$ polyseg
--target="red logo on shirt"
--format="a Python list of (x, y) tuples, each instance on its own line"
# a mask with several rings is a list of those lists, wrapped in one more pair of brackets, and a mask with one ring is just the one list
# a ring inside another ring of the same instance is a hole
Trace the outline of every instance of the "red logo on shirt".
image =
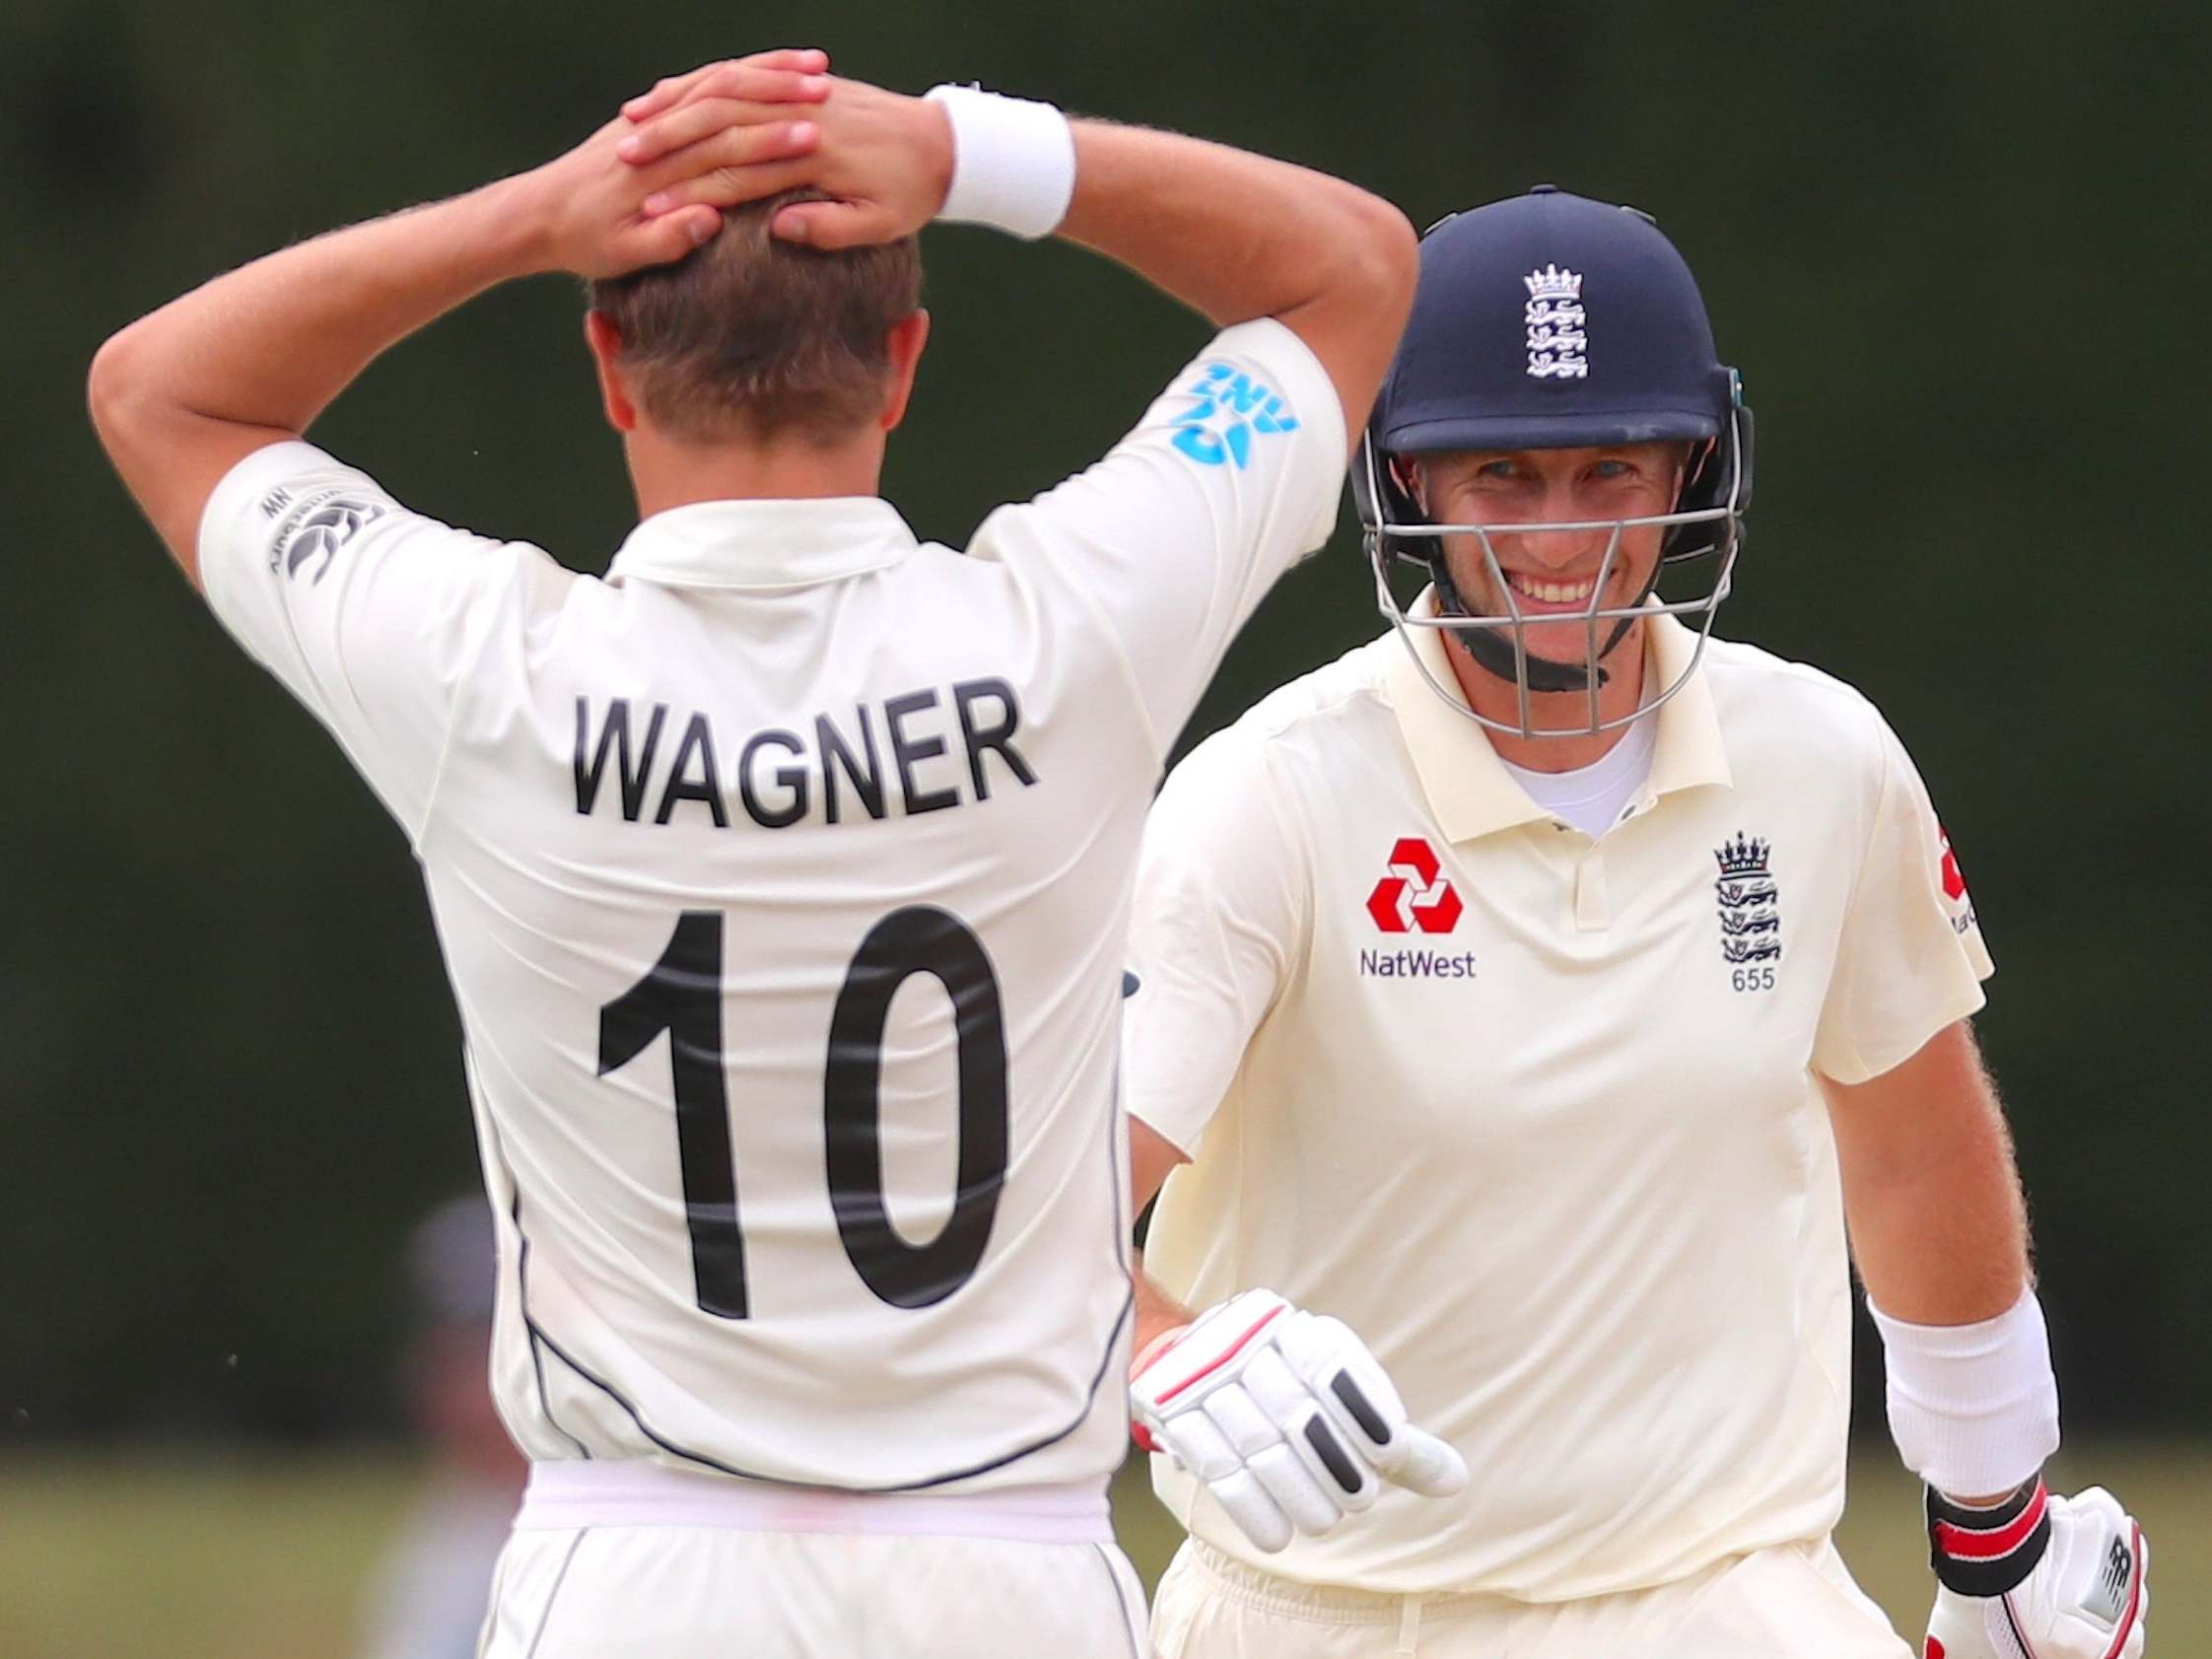
[(1939, 826), (1939, 837), (1941, 853), (1941, 877), (1945, 894), (1954, 903), (1964, 900), (1967, 894), (1966, 884), (1947, 833)]
[(1379, 930), (1387, 933), (1403, 933), (1417, 930), (1424, 933), (1446, 933), (1452, 932), (1464, 911), (1463, 902), (1448, 879), (1443, 878), (1436, 852), (1424, 838), (1407, 837), (1397, 840), (1390, 855), (1388, 873), (1376, 884), (1364, 905)]

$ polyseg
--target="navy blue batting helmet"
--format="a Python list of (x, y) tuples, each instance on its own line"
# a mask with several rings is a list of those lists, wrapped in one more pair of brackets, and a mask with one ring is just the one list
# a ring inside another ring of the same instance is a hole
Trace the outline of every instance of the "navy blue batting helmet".
[[(1382, 577), (1387, 557), (1409, 558), (1430, 568), (1445, 614), (1435, 622), (1455, 632), (1484, 664), (1521, 683), (1525, 691), (1581, 690), (1603, 676), (1597, 661), (1639, 616), (1660, 609), (1694, 618), (1703, 634), (1726, 590), (1751, 492), (1752, 424), (1737, 372), (1719, 361), (1701, 296), (1686, 262), (1648, 214), (1539, 185), (1532, 192), (1451, 216), (1423, 237), (1417, 294), (1395, 362), (1380, 390), (1353, 471), (1353, 490), (1386, 614), (1405, 624)], [(1443, 534), (1464, 532), (1486, 540), (1490, 526), (1434, 524), (1425, 518), (1394, 459), (1447, 451), (1595, 447), (1683, 440), (1696, 446), (1673, 513), (1636, 522), (1663, 524), (1663, 563), (1716, 557), (1721, 567), (1707, 595), (1680, 606), (1656, 602), (1648, 588), (1633, 609), (1591, 611), (1589, 621), (1612, 621), (1611, 636), (1583, 667), (1530, 659), (1520, 639), (1519, 617), (1471, 617), (1459, 605), (1443, 561)]]

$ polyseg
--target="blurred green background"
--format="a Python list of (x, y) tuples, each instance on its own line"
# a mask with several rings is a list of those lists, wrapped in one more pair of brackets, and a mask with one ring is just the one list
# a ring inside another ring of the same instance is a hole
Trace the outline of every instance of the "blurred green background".
[[(765, 43), (821, 43), (844, 71), (911, 90), (957, 77), (1274, 151), (1380, 188), (1417, 222), (1544, 180), (1651, 209), (1690, 257), (1761, 420), (1760, 500), (1722, 630), (1841, 673), (1879, 701), (1931, 781), (2001, 967), (1981, 1032), (2014, 1113), (2080, 1475), (2139, 1481), (2169, 1586), (2203, 1574), (2179, 1540), (2212, 1532), (2212, 1234), (2201, 1224), (2212, 1122), (2200, 1105), (2207, 915), (2203, 554), (2208, 19), (2197, 5), (1408, 2), (1394, 8), (966, 3), (546, 8), (468, 3), (0, 0), (0, 234), (13, 305), (0, 336), (0, 519), (12, 557), (0, 618), (9, 762), (0, 832), (9, 902), (0, 950), (0, 1569), (20, 1579), (29, 1536), (64, 1608), (72, 1545), (131, 1549), (145, 1582), (200, 1586), (145, 1629), (225, 1628), (225, 1573), (267, 1586), (311, 1557), (351, 1571), (404, 1480), (394, 1364), (408, 1311), (395, 1257), (413, 1219), (474, 1179), (453, 1017), (406, 848), (332, 745), (205, 617), (103, 465), (81, 411), (83, 369), (104, 334), (205, 276), (293, 239), (529, 166), (568, 146), (659, 73)], [(958, 543), (996, 501), (1036, 491), (1098, 453), (1204, 334), (1199, 322), (1084, 253), (951, 230), (926, 239), (935, 329), (913, 417), (893, 449), (885, 488), (923, 534)], [(549, 279), (489, 296), (391, 354), (315, 434), (437, 516), (600, 566), (631, 520), (617, 448), (595, 419), (574, 287)], [(1188, 737), (1378, 628), (1348, 533), (1252, 623)], [(136, 1651), (21, 1631), (29, 1581), (0, 1583), (0, 1654)], [(1861, 1425), (1879, 1431), (1878, 1355), (1861, 1343)], [(1908, 1502), (1882, 1536), (1913, 1541)]]

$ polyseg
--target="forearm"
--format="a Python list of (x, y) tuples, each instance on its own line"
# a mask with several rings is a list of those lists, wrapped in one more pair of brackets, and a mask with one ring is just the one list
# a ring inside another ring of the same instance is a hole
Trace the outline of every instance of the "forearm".
[(1299, 167), (1195, 138), (1091, 120), (1073, 122), (1077, 165), (1073, 198), (1058, 235), (1118, 260), (1221, 325), (1291, 311), (1339, 285), (1373, 273), (1376, 250), (1404, 221), (1395, 208), (1349, 183)]
[(1998, 1130), (1932, 1155), (1924, 1168), (1902, 1171), (1878, 1183), (1867, 1183), (1846, 1203), (1853, 1252), (1870, 1300), (1888, 1314), (1922, 1325), (1964, 1325), (1993, 1317), (2011, 1307), (2031, 1281), (2025, 1215), (2008, 1144)]
[(506, 179), (459, 196), (327, 234), (274, 253), (209, 282), (131, 325), (112, 344), (126, 345), (138, 395), (214, 419), (301, 431), (380, 353), (456, 306), (503, 281), (541, 269), (543, 254), (518, 179)]
[[(196, 527), (189, 519), (216, 478), (177, 479), (173, 459), (180, 433), (219, 470), (258, 446), (299, 434), (381, 352), (463, 302), (500, 282), (545, 268), (546, 252), (524, 179), (508, 179), (452, 199), (342, 230), (266, 256), (207, 283), (128, 326), (104, 346), (93, 366), (89, 394), (95, 421), (119, 472), (171, 546), (186, 558)], [(222, 428), (236, 429), (236, 442), (226, 443)]]
[(1072, 201), (1057, 235), (1113, 258), (1221, 325), (1272, 315), (1297, 331), (1336, 380), (1350, 433), (1361, 428), (1410, 308), (1417, 263), (1415, 235), (1398, 208), (1343, 180), (1272, 159), (1179, 135), (1083, 120), (1073, 123), (1076, 171)]
[(1895, 1319), (1925, 1325), (1963, 1325), (1993, 1317), (2012, 1307), (2030, 1281), (2028, 1231), (2011, 1141), (1996, 1097), (1965, 1025), (1948, 1028), (1892, 1073), (1854, 1087), (1830, 1089), (1852, 1250), (1871, 1301)]

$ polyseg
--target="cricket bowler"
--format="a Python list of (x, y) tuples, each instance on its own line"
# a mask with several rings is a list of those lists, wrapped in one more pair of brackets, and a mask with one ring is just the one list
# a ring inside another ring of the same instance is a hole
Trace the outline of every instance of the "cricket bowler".
[[(326, 726), (406, 835), (421, 867), (457, 1006), (500, 1264), (491, 1380), (507, 1426), (533, 1465), (479, 1649), (489, 1659), (1132, 1658), (1146, 1642), (1141, 1592), (1110, 1532), (1105, 1484), (1124, 1454), (1131, 1283), (1116, 1059), (1130, 896), (1144, 812), (1167, 751), (1238, 627), (1282, 569), (1319, 544), (1413, 294), (1416, 239), (1396, 209), (1340, 180), (1200, 140), (1092, 122), (965, 87), (911, 99), (827, 75), (822, 53), (777, 51), (668, 79), (557, 161), (464, 195), (309, 241), (226, 274), (120, 331), (92, 365), (92, 414), (119, 473), (220, 623)], [(1097, 465), (987, 518), (964, 552), (918, 540), (877, 488), (886, 440), (905, 414), (926, 336), (916, 234), (934, 217), (1082, 243), (1191, 305), (1219, 329)], [(603, 577), (575, 574), (538, 547), (447, 526), (303, 435), (379, 354), (495, 284), (558, 271), (589, 282), (587, 340), (640, 514)]]

